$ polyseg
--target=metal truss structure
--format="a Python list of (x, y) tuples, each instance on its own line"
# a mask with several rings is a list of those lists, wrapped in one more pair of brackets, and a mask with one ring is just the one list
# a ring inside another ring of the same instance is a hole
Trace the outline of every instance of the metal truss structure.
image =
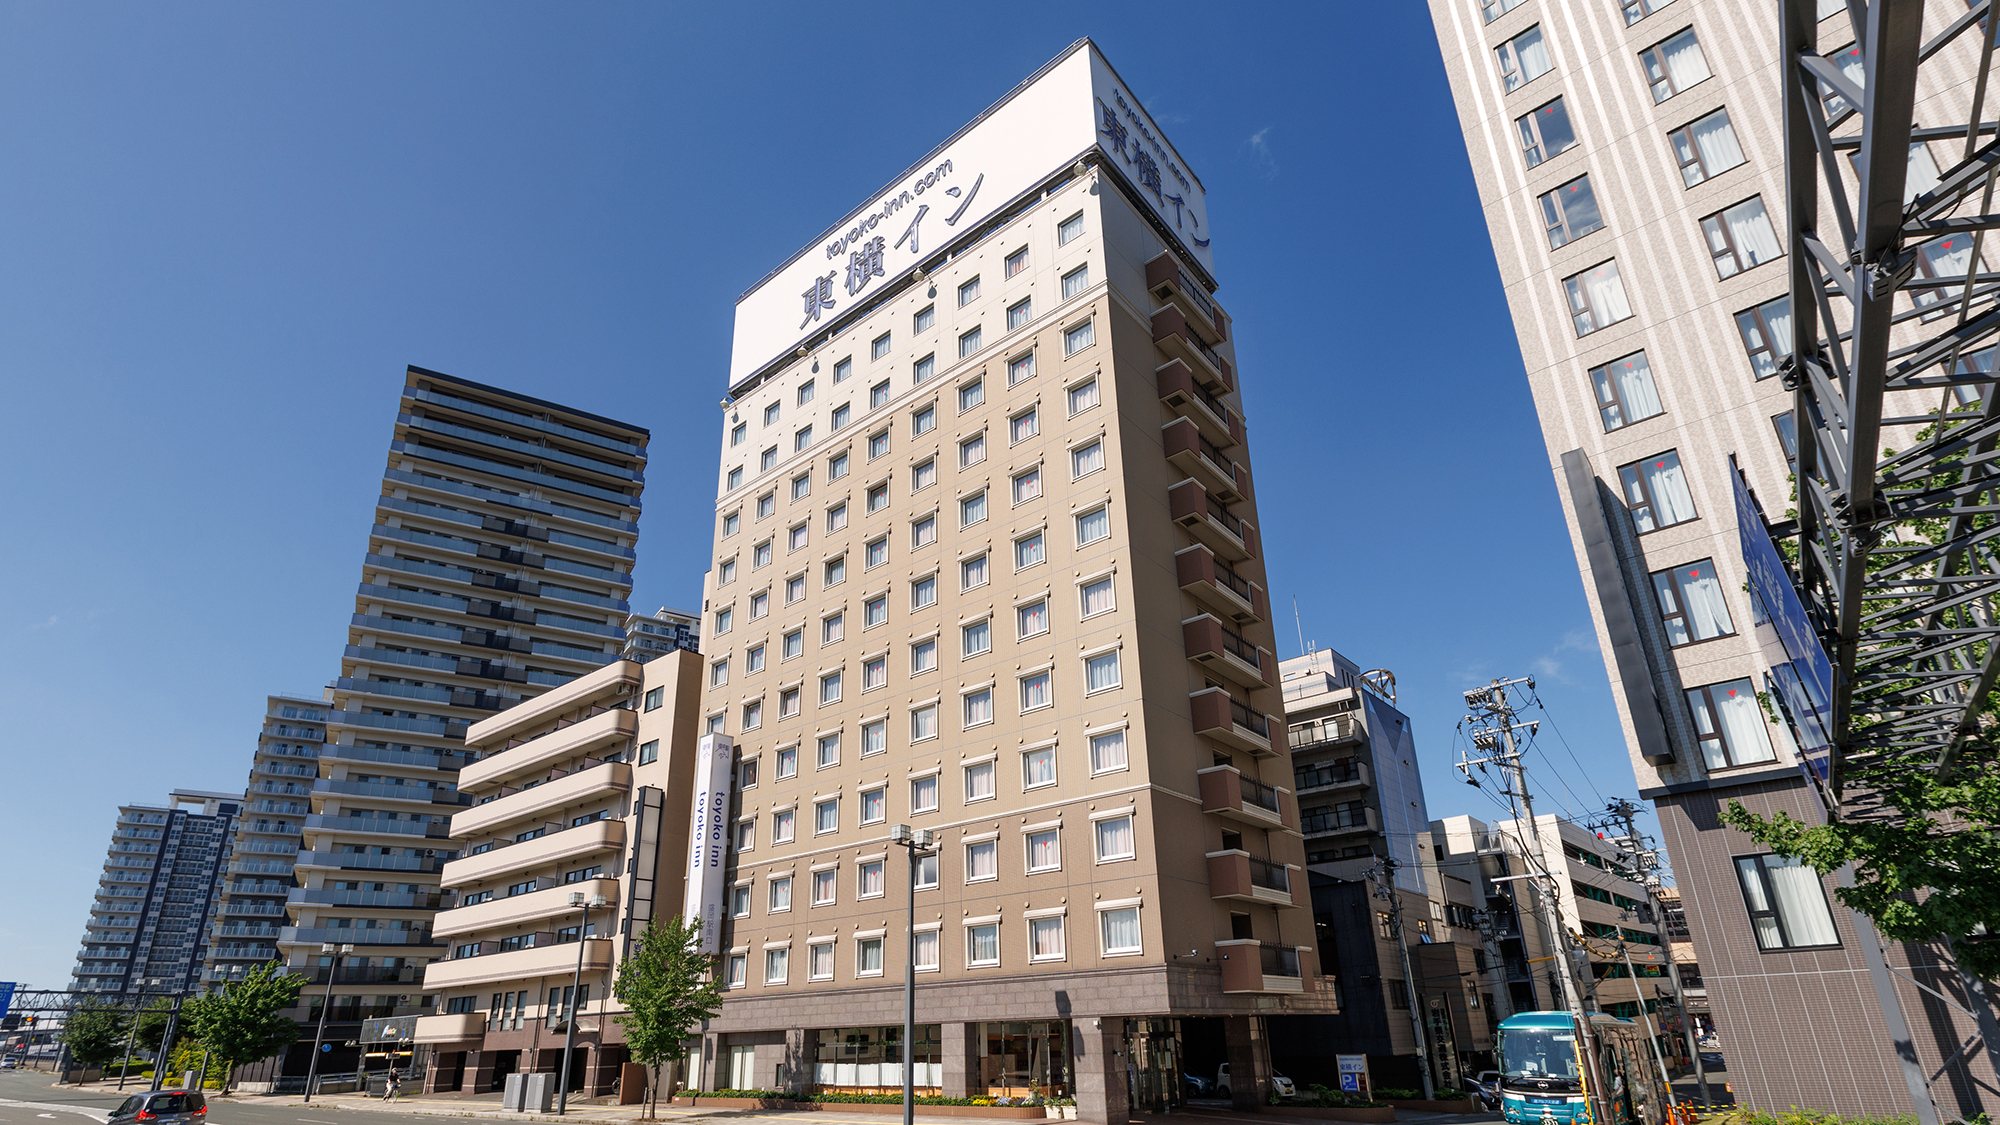
[(2000, 330), (2000, 275), (1984, 265), (1989, 232), (2000, 226), (1994, 199), (2000, 147), (1988, 81), (1996, 45), (1992, 0), (1936, 0), (1927, 38), (1924, 0), (1847, 0), (1845, 13), (1821, 26), (1817, 0), (1783, 0), (1781, 35), (1794, 352), (1781, 370), (1796, 399), (1800, 586), (1827, 648), (1833, 671), (1826, 791), (1833, 816), (1858, 813), (1841, 783), (1856, 767), (1886, 762), (1948, 771), (1979, 725), (1983, 704), (2000, 681), (2000, 382), (1993, 343)]

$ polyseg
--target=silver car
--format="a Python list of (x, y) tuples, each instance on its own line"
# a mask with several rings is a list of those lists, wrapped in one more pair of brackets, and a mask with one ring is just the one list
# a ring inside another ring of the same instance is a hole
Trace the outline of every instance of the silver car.
[(106, 1125), (205, 1125), (208, 1109), (202, 1093), (181, 1089), (165, 1089), (136, 1094), (126, 1099), (109, 1117)]

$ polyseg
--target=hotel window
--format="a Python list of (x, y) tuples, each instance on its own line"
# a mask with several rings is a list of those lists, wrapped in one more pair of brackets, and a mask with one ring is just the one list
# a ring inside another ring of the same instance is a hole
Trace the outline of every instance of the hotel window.
[(962, 528), (972, 526), (987, 519), (987, 494), (983, 489), (978, 492), (960, 499), (960, 524)]
[(837, 532), (844, 529), (849, 523), (847, 502), (843, 501), (828, 508), (826, 516), (828, 533)]
[(864, 628), (870, 628), (884, 624), (888, 621), (887, 594), (870, 597), (864, 601)]
[(1034, 376), (1036, 372), (1035, 353), (1031, 351), (1008, 360), (1007, 368), (1008, 386), (1015, 386)]
[(1065, 330), (1063, 334), (1064, 353), (1066, 357), (1072, 356), (1094, 344), (1095, 340), (1094, 327), (1094, 318), (1083, 322)]
[[(836, 406), (831, 415), (830, 430), (836, 432), (846, 427), (851, 422), (851, 405), (844, 403)], [(845, 466), (846, 454), (841, 454), (835, 459)], [(837, 479), (837, 475), (844, 475), (844, 468), (842, 473), (833, 475), (829, 479)]]
[(741, 988), (747, 985), (748, 953), (729, 953), (727, 967), (727, 988)]
[(795, 777), (797, 773), (798, 751), (797, 746), (787, 746), (776, 751), (776, 777), (781, 780)]
[(928, 305), (914, 313), (913, 319), (913, 334), (920, 334), (931, 329), (935, 324), (935, 305)]
[(722, 536), (726, 538), (737, 534), (740, 530), (740, 512), (732, 511), (724, 515), (722, 522)]
[(1640, 60), (1655, 103), (1663, 102), (1712, 76), (1693, 29), (1690, 27), (1642, 52)]
[(1746, 158), (1739, 144), (1726, 109), (1718, 109), (1667, 135), (1686, 187), (1691, 187), (1744, 163)]
[(1098, 819), (1093, 824), (1096, 861), (1103, 862), (1132, 859), (1136, 857), (1136, 845), (1133, 818), (1130, 814)]
[(1008, 307), (1006, 311), (1006, 326), (1009, 331), (1018, 330), (1027, 324), (1032, 317), (1031, 304), (1031, 298), (1026, 298)]
[(997, 840), (987, 839), (966, 844), (964, 848), (965, 858), (965, 882), (970, 883), (997, 879)]
[(750, 916), (752, 907), (752, 887), (748, 884), (739, 884), (731, 887), (731, 917), (741, 918)]
[(769, 566), (773, 557), (773, 544), (771, 540), (767, 539), (753, 546), (752, 555), (752, 562), (753, 570)]
[(917, 813), (937, 811), (939, 795), (938, 776), (934, 773), (910, 779), (911, 811)]
[(870, 569), (885, 564), (889, 557), (889, 548), (887, 535), (868, 541), (864, 546), (864, 569)]
[(659, 709), (664, 703), (664, 687), (657, 687), (646, 691), (643, 702), (643, 709), (648, 712)]
[(1089, 285), (1089, 268), (1085, 264), (1065, 274), (1061, 277), (1061, 295), (1064, 300), (1072, 299), (1080, 295)]
[(1003, 279), (1014, 277), (1027, 267), (1028, 259), (1028, 247), (1022, 247), (1006, 256), (1003, 262)]
[(1500, 75), (1506, 92), (1512, 92), (1552, 70), (1552, 63), (1540, 26), (1536, 24), (1494, 49)]
[(887, 454), (891, 450), (890, 433), (886, 428), (868, 437), (868, 455), (871, 460), (879, 458)]
[(809, 524), (801, 522), (788, 529), (788, 551), (797, 551), (806, 547), (809, 541)]
[(1011, 417), (1009, 421), (1010, 444), (1016, 444), (1039, 434), (1038, 408), (1032, 407)]
[(1071, 387), (1068, 392), (1068, 413), (1073, 417), (1100, 404), (1100, 391), (1097, 379), (1093, 377)]
[(778, 699), (778, 711), (780, 719), (796, 717), (802, 710), (802, 690), (796, 687), (780, 689)]
[(1724, 279), (1782, 256), (1783, 252), (1761, 197), (1754, 197), (1701, 220), (1701, 226), (1719, 278)]
[(1583, 236), (1602, 229), (1604, 224), (1588, 174), (1556, 187), (1538, 198), (1550, 249), (1557, 249)]
[(727, 634), (733, 627), (733, 608), (724, 608), (716, 612), (714, 620), (714, 632), (718, 635)]
[(732, 583), (736, 577), (738, 565), (735, 557), (730, 559), (722, 560), (717, 569), (717, 586), (723, 586)]
[(917, 971), (937, 971), (939, 967), (939, 932), (935, 929), (918, 931), (912, 936), (913, 942), (911, 949), (912, 964)]
[(756, 513), (758, 520), (768, 518), (775, 514), (775, 491), (760, 495), (756, 502)]
[(639, 747), (636, 764), (641, 765), (651, 764), (658, 759), (658, 740), (650, 740)]
[(850, 356), (835, 362), (833, 377), (835, 384), (843, 382), (852, 375), (852, 360)]
[(726, 490), (733, 490), (740, 487), (744, 478), (744, 470), (740, 465), (729, 469), (726, 475)]
[(936, 364), (935, 353), (930, 353), (917, 360), (913, 366), (913, 383), (920, 384), (934, 377), (936, 373)]
[(732, 427), (730, 438), (730, 445), (734, 447), (742, 444), (747, 438), (747, 424), (739, 422)]
[(763, 413), (763, 425), (767, 427), (775, 424), (779, 421), (781, 414), (781, 404), (774, 401), (766, 406)]
[(1084, 217), (1081, 211), (1062, 221), (1058, 226), (1057, 235), (1058, 246), (1065, 245), (1077, 238), (1083, 233), (1084, 225)]
[(886, 656), (878, 656), (864, 660), (862, 667), (862, 688), (864, 692), (883, 688), (887, 685)]
[(935, 484), (937, 480), (937, 466), (934, 458), (928, 458), (913, 465), (911, 469), (911, 486), (912, 492), (920, 491)]
[(958, 343), (958, 355), (961, 359), (969, 357), (978, 352), (982, 346), (983, 332), (981, 326), (976, 326), (959, 336)]
[(1101, 951), (1103, 955), (1137, 954), (1143, 951), (1139, 918), (1139, 907), (1133, 906), (1098, 910)]
[(1049, 604), (1047, 599), (1040, 598), (1017, 607), (1017, 627), (1018, 639), (1024, 639), (1045, 634), (1050, 630)]
[(1482, 13), (1484, 22), (1490, 23), (1499, 17), (1523, 4), (1527, 0), (1482, 0)]
[(809, 955), (808, 964), (810, 980), (830, 980), (834, 979), (835, 944), (834, 940), (810, 942), (808, 948)]
[(1044, 562), (1046, 558), (1045, 542), (1043, 532), (1037, 531), (1014, 540), (1015, 569), (1018, 571)]
[(765, 983), (770, 984), (783, 984), (787, 982), (789, 971), (789, 947), (784, 947), (765, 949)]
[(1827, 948), (1841, 944), (1818, 873), (1798, 860), (1768, 854), (1735, 858), (1735, 864), (1748, 913), (1760, 950)]
[(822, 619), (822, 645), (836, 643), (844, 638), (844, 614), (836, 612), (827, 616)]
[(958, 387), (958, 409), (962, 414), (986, 402), (983, 378), (978, 378)]
[(939, 732), (938, 707), (934, 704), (928, 704), (911, 709), (910, 714), (911, 742), (919, 742), (936, 738)]
[(1573, 147), (1576, 142), (1576, 136), (1563, 97), (1558, 97), (1515, 120), (1526, 167), (1531, 168)]
[(843, 686), (843, 674), (839, 671), (834, 671), (820, 677), (819, 684), (819, 701), (821, 705), (827, 705), (838, 702), (842, 698)]
[(1780, 364), (1793, 350), (1792, 325), (1790, 299), (1788, 294), (1736, 314), (1735, 320), (1755, 377), (1760, 380), (1776, 374)]
[(871, 360), (881, 360), (889, 354), (891, 347), (891, 334), (885, 332), (871, 341)]
[(788, 875), (770, 879), (767, 895), (767, 913), (775, 913), (789, 911), (792, 903), (792, 878)]
[(989, 580), (988, 556), (983, 553), (977, 556), (960, 561), (962, 590), (974, 589), (986, 584)]
[(860, 730), (861, 737), (860, 756), (865, 757), (886, 752), (886, 720), (877, 719), (862, 723)]
[(808, 425), (801, 428), (795, 432), (794, 447), (795, 452), (805, 450), (813, 441), (813, 427)]
[(1080, 479), (1105, 467), (1105, 458), (1103, 442), (1099, 439), (1071, 449), (1072, 475), (1073, 479)]
[(889, 484), (885, 481), (868, 488), (866, 494), (866, 510), (870, 515), (886, 508), (889, 503)]
[(1632, 316), (1633, 311), (1627, 299), (1617, 261), (1604, 262), (1564, 279), (1564, 285), (1576, 335), (1581, 338)]
[(1673, 1), (1671, 0), (1623, 0), (1622, 7), (1624, 19), (1627, 26), (1631, 26)]
[(934, 514), (920, 518), (912, 523), (912, 548), (921, 548), (935, 543), (937, 538), (937, 522)]
[(911, 672), (913, 676), (934, 670), (937, 666), (937, 642), (935, 636), (913, 642), (910, 647), (911, 661)]
[(1110, 651), (1086, 657), (1084, 661), (1086, 695), (1119, 687), (1122, 681), (1119, 653), (1116, 649)]
[(891, 388), (890, 381), (885, 379), (871, 387), (869, 395), (869, 408), (874, 409), (886, 405), (890, 398)]
[(1040, 466), (1036, 466), (1018, 473), (1011, 478), (1011, 490), (1014, 505), (1038, 499), (1042, 496), (1042, 483)]
[(711, 666), (711, 675), (710, 680), (712, 688), (727, 685), (729, 677), (729, 662), (726, 658), (715, 662)]
[(1023, 791), (1030, 790), (1053, 784), (1057, 781), (1056, 766), (1056, 746), (1050, 745), (1031, 748), (1021, 753)]
[[(1019, 708), (1022, 714), (1048, 707), (1053, 704), (1051, 671), (1045, 669), (1019, 677)], [(1049, 760), (1052, 768), (1053, 751), (1048, 749)]]
[(978, 298), (981, 286), (980, 279), (977, 275), (959, 284), (957, 288), (957, 302), (959, 307), (965, 307)]
[(746, 670), (751, 673), (761, 672), (765, 668), (766, 656), (766, 650), (764, 644), (757, 644), (746, 650)]
[(773, 446), (764, 450), (760, 455), (759, 465), (760, 471), (768, 471), (776, 466), (778, 455), (777, 447)]
[(833, 904), (836, 900), (837, 890), (837, 871), (830, 869), (811, 872), (811, 901), (814, 906)]
[(774, 810), (772, 817), (772, 841), (774, 845), (795, 842), (796, 816), (794, 808)]
[(967, 468), (982, 462), (986, 459), (987, 447), (984, 431), (963, 439), (959, 444), (959, 463), (962, 468)]
[(877, 786), (860, 792), (859, 799), (859, 823), (864, 825), (884, 822), (886, 818), (886, 787)]
[(1912, 288), (1912, 299), (1916, 308), (1927, 309), (1947, 301), (1955, 301), (1956, 295), (1962, 291), (1966, 274), (1972, 262), (1973, 239), (1969, 233), (1959, 233), (1934, 239), (1917, 247), (1916, 276), (1920, 280), (1949, 283), (1948, 287)]
[(1100, 506), (1085, 512), (1079, 513), (1074, 517), (1077, 546), (1082, 547), (1110, 538), (1110, 524), (1107, 507)]
[(1122, 770), (1128, 767), (1125, 729), (1120, 729), (1090, 735), (1089, 748), (1092, 774), (1098, 774)]
[(987, 967), (1000, 965), (999, 923), (981, 923), (966, 926), (966, 963), (968, 967)]
[(1609, 433), (1636, 422), (1662, 414), (1663, 408), (1650, 372), (1650, 364), (1643, 350), (1591, 369), (1589, 374), (1597, 398), (1601, 421), (1605, 432)]
[(1735, 634), (1723, 587), (1717, 576), (1712, 558), (1653, 573), (1652, 577), (1670, 644), (1675, 647)]
[(1789, 468), (1796, 472), (1799, 449), (1798, 437), (1795, 419), (1791, 411), (1785, 411), (1772, 417), (1772, 422)]
[(755, 821), (748, 818), (736, 821), (735, 826), (733, 845), (735, 850), (739, 852), (746, 852), (754, 849), (755, 827)]
[(1620, 467), (1618, 471), (1625, 499), (1637, 529), (1640, 534), (1692, 521), (1698, 518), (1688, 483), (1676, 450), (1670, 450)]
[(939, 853), (933, 852), (916, 858), (913, 876), (914, 885), (916, 890), (937, 889), (940, 883), (939, 870)]
[(1063, 915), (1028, 918), (1028, 930), (1031, 961), (1058, 961), (1065, 959), (1065, 936)]
[(911, 608), (916, 611), (935, 605), (938, 599), (937, 578), (934, 573), (914, 580), (911, 584)]
[(839, 826), (839, 797), (833, 797), (814, 802), (814, 826), (816, 835), (831, 833), (837, 831)]
[[(785, 601), (788, 606), (803, 599), (806, 591), (806, 583), (804, 575), (796, 575), (786, 580), (785, 587)], [(753, 617), (756, 600), (753, 596)]]
[(781, 659), (787, 660), (799, 657), (803, 652), (803, 629), (798, 629), (784, 633), (781, 637)]
[(1088, 618), (1111, 611), (1116, 608), (1115, 587), (1114, 580), (1110, 575), (1099, 579), (1084, 582), (1079, 586), (1081, 618)]
[(989, 618), (962, 625), (962, 656), (970, 657), (984, 654), (991, 651), (991, 626)]
[(1776, 760), (1762, 708), (1750, 679), (1739, 679), (1687, 690), (1686, 696), (1695, 724), (1705, 764), (1710, 771)]
[(718, 711), (707, 716), (705, 720), (705, 729), (708, 734), (721, 734), (726, 733), (726, 713)]

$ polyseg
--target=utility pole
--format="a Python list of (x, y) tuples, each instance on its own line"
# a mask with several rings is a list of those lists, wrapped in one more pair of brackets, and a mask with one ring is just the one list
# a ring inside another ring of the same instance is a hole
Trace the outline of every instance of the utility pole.
[[(1632, 864), (1636, 882), (1644, 887), (1657, 917), (1664, 918), (1665, 912), (1656, 895), (1653, 876), (1659, 867), (1657, 854), (1646, 847), (1636, 827), (1637, 805), (1621, 796), (1607, 804), (1607, 815), (1625, 831), (1620, 845)], [(1691, 1062), (1700, 1100), (1703, 1105), (1711, 1104), (1710, 1091), (1693, 1026), (1687, 996), (1677, 964), (1672, 955), (1672, 937), (1668, 934), (1666, 962), (1671, 985), (1680, 1014), (1683, 1037)]]
[(1493, 978), (1493, 990), (1490, 1003), (1495, 1010), (1488, 1015), (1495, 1026), (1513, 1013), (1511, 993), (1504, 960), (1498, 942), (1497, 922), (1490, 909), (1480, 909), (1476, 913), (1482, 936), (1482, 944), (1489, 972)]
[(1404, 928), (1402, 905), (1393, 882), (1397, 863), (1393, 856), (1384, 856), (1377, 867), (1370, 871), (1371, 880), (1378, 882), (1372, 894), (1388, 903), (1394, 937), (1403, 971), (1404, 987), (1420, 1069), (1422, 1090), (1425, 1100), (1433, 1100), (1436, 1095), (1420, 997)]
[(1524, 859), (1529, 869), (1524, 877), (1536, 890), (1566, 1006), (1576, 1027), (1592, 1119), (1601, 1122), (1613, 1120), (1598, 1065), (1597, 1038), (1576, 982), (1567, 929), (1562, 922), (1558, 889), (1549, 871), (1516, 732), (1522, 730), (1534, 735), (1538, 722), (1517, 723), (1508, 690), (1518, 684), (1534, 689), (1532, 677), (1492, 681), (1487, 685), (1464, 692), (1473, 747), (1486, 755), (1475, 759), (1461, 751), (1458, 767), (1470, 785), (1480, 785), (1472, 770), (1497, 766), (1506, 778), (1502, 791), (1518, 824), (1525, 822)]

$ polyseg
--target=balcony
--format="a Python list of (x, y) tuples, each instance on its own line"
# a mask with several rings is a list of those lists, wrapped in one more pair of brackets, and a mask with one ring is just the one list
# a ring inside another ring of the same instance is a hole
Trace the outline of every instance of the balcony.
[(315, 813), (306, 817), (306, 828), (310, 831), (343, 835), (371, 835), (401, 838), (446, 839), (450, 833), (448, 824), (441, 820), (419, 820)]
[[(538, 939), (554, 935), (537, 934), (538, 944), (527, 948), (433, 961), (426, 966), (424, 985), (426, 991), (468, 987), (502, 981), (529, 981), (555, 976), (567, 979), (576, 971), (578, 952), (574, 942), (540, 944)], [(594, 938), (585, 941), (582, 956), (584, 972), (604, 972), (611, 964), (612, 944), (608, 939)]]
[(1291, 906), (1298, 905), (1289, 868), (1252, 855), (1240, 849), (1226, 849), (1207, 854), (1211, 897), (1218, 900), (1244, 901)]
[(1157, 389), (1162, 402), (1193, 422), (1208, 440), (1224, 448), (1241, 445), (1245, 439), (1240, 415), (1213, 392), (1196, 380), (1186, 364), (1178, 360), (1173, 360), (1159, 366), (1156, 372)]
[(505, 739), (554, 720), (557, 716), (585, 705), (599, 697), (623, 692), (640, 684), (640, 668), (635, 664), (592, 653), (601, 667), (531, 701), (516, 706), (501, 714), (483, 720), (473, 725), (466, 733), (466, 743), (488, 749)]
[(428, 873), (439, 871), (446, 861), (437, 855), (386, 855), (323, 851), (309, 851), (298, 854), (294, 865), (296, 869), (366, 870)]
[(1183, 548), (1175, 554), (1175, 562), (1180, 588), (1204, 607), (1240, 624), (1268, 619), (1268, 602), (1262, 587), (1244, 578), (1226, 562), (1217, 558), (1207, 547), (1197, 544)]
[(450, 788), (438, 786), (321, 778), (312, 787), (314, 793), (368, 798), (371, 804), (377, 801), (393, 801), (423, 805), (465, 806), (470, 799)]
[(1233, 370), (1229, 362), (1201, 337), (1199, 330), (1191, 327), (1191, 319), (1178, 305), (1169, 305), (1156, 311), (1151, 318), (1152, 336), (1159, 349), (1170, 358), (1182, 361), (1197, 378), (1223, 394), (1235, 390)]
[(1247, 494), (1248, 472), (1218, 446), (1203, 435), (1193, 421), (1184, 417), (1172, 420), (1162, 427), (1163, 451), (1168, 461), (1184, 474), (1198, 481), (1217, 499), (1224, 502), (1236, 502)]
[(463, 1013), (424, 1015), (417, 1019), (413, 1038), (416, 1043), (455, 1043), (480, 1040), (483, 1036), (487, 1015), (483, 1010)]
[(1287, 732), (1289, 745), (1294, 753), (1359, 745), (1366, 740), (1366, 730), (1356, 717), (1350, 715), (1324, 718), (1290, 726)]
[(508, 874), (579, 859), (593, 854), (621, 849), (625, 843), (625, 823), (621, 820), (603, 820), (553, 833), (532, 840), (506, 845), (481, 854), (464, 856), (443, 865), (442, 880), (446, 886), (455, 887), (492, 880)]
[(1192, 722), (1196, 732), (1235, 749), (1258, 754), (1271, 754), (1273, 750), (1270, 738), (1271, 717), (1236, 700), (1222, 687), (1210, 687), (1191, 693), (1189, 697)]
[(1222, 991), (1226, 993), (1302, 993), (1308, 990), (1306, 983), (1310, 978), (1311, 954), (1310, 950), (1239, 939), (1215, 942), (1222, 973)]
[(1352, 758), (1295, 768), (1295, 791), (1300, 795), (1346, 789), (1363, 789), (1372, 786), (1372, 770), (1368, 763)]
[(569, 897), (574, 892), (603, 896), (614, 907), (619, 899), (619, 880), (611, 876), (556, 885), (526, 893), (447, 910), (436, 915), (432, 928), (434, 934), (442, 938), (502, 928), (516, 928), (524, 924), (574, 914), (577, 908), (569, 904)]
[(451, 835), (461, 838), (470, 838), (493, 833), (596, 798), (623, 794), (630, 788), (631, 766), (624, 763), (597, 763), (533, 787), (509, 790), (503, 786), (501, 796), (458, 813), (452, 818)]
[(293, 888), (286, 897), (289, 903), (334, 907), (371, 907), (396, 910), (437, 911), (442, 904), (443, 896), (436, 892), (340, 890), (323, 887)]
[(1227, 338), (1228, 318), (1216, 304), (1206, 287), (1188, 273), (1171, 251), (1163, 251), (1145, 264), (1147, 290), (1157, 299), (1177, 305), (1187, 314), (1189, 323), (1199, 329), (1208, 341), (1218, 343)]
[(1249, 558), (1256, 550), (1255, 528), (1233, 515), (1196, 480), (1188, 479), (1173, 485), (1169, 490), (1170, 511), (1172, 518), (1190, 531), (1194, 538), (1208, 548), (1218, 557), (1234, 562)]
[(1183, 621), (1183, 638), (1188, 658), (1209, 672), (1248, 689), (1276, 686), (1276, 659), (1271, 653), (1251, 643), (1240, 634), (1224, 625), (1212, 615), (1205, 613)]
[(280, 945), (291, 945), (325, 943), (339, 944), (350, 943), (358, 947), (422, 945), (437, 945), (423, 929), (415, 929), (286, 926), (280, 930), (277, 939)]
[(637, 714), (629, 709), (611, 709), (497, 752), (460, 770), (457, 783), (461, 791), (477, 794), (503, 782), (543, 773), (551, 764), (625, 743), (637, 734)]
[(1380, 833), (1379, 815), (1374, 808), (1349, 805), (1301, 812), (1300, 831), (1308, 838), (1339, 837)]
[(1245, 776), (1235, 766), (1217, 765), (1197, 771), (1203, 812), (1259, 827), (1282, 827), (1285, 821), (1283, 791)]

